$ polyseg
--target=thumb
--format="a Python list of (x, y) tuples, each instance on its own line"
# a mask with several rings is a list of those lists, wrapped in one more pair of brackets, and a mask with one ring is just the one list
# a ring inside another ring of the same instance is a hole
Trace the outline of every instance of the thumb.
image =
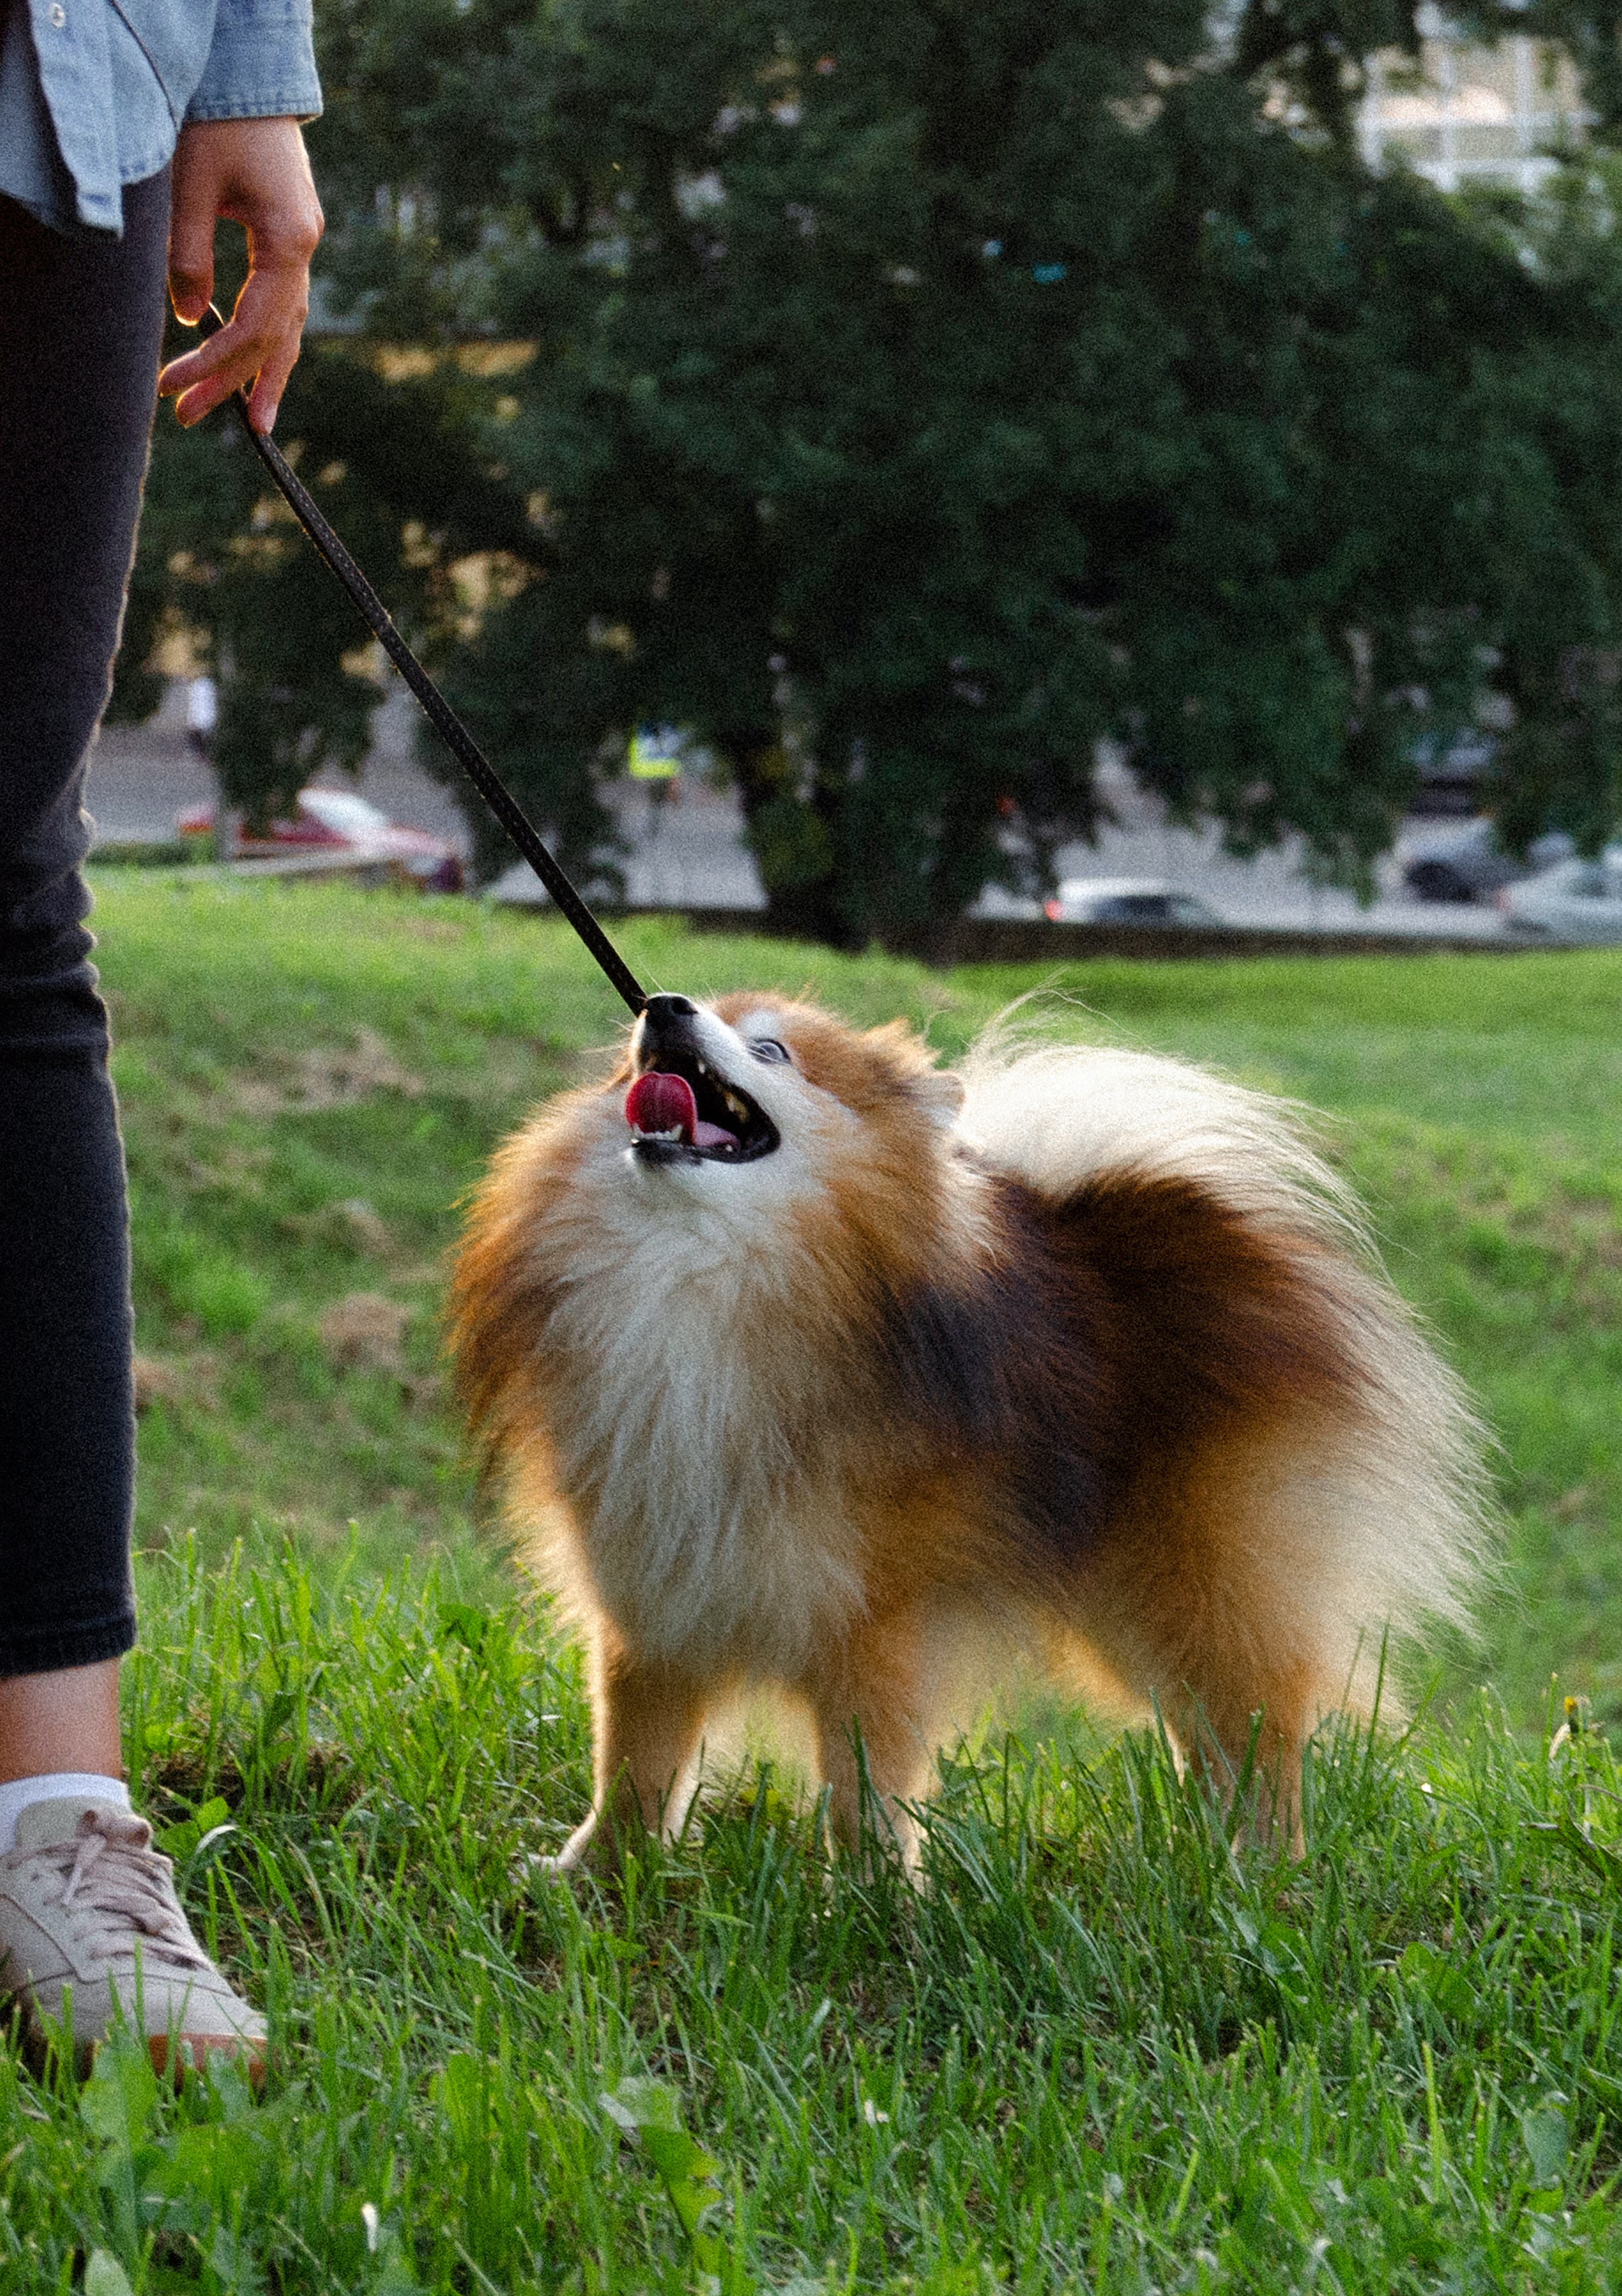
[(168, 261), (169, 290), (177, 317), (188, 325), (199, 321), (213, 295), (215, 209), (212, 195), (200, 196), (195, 176), (189, 174), (177, 177), (170, 226)]

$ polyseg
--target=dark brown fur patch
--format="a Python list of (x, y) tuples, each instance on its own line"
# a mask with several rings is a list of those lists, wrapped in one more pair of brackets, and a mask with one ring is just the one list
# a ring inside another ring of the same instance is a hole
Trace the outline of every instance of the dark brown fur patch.
[(1125, 1173), (1104, 1175), (1062, 1203), (1031, 1202), (1050, 1251), (1058, 1288), (1097, 1287), (1109, 1308), (1098, 1337), (1113, 1403), (1105, 1455), (1117, 1469), (1187, 1450), (1240, 1423), (1302, 1413), (1345, 1412), (1355, 1406), (1359, 1384), (1344, 1343), (1345, 1305), (1333, 1275), (1343, 1263), (1315, 1236), (1274, 1233), (1193, 1180)]
[(1294, 1237), (1288, 1252), (1211, 1193), (1186, 1179), (1108, 1176), (1057, 1206), (1011, 1179), (992, 1181), (995, 1254), (986, 1265), (954, 1265), (943, 1278), (876, 1291), (866, 1315), (892, 1444), (993, 1479), (1001, 1494), (1009, 1570), (1042, 1578), (1076, 1565), (1103, 1535), (1137, 1480), (1247, 1427), (1306, 1410), (1346, 1409), (1354, 1385), (1337, 1335), (1330, 1294), (1315, 1294), (1310, 1270), (1322, 1249)]

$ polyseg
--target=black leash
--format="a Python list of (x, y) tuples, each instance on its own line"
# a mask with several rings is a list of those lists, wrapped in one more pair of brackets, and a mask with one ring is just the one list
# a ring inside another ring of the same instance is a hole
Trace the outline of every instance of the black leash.
[[(242, 427), (322, 560), (336, 578), (492, 813), (634, 1014), (642, 1013), (646, 996), (575, 888), (399, 631), (389, 612), (271, 437), (257, 432), (249, 419), (246, 393), (239, 389), (231, 401)], [(226, 323), (212, 305), (201, 323), (207, 336)]]

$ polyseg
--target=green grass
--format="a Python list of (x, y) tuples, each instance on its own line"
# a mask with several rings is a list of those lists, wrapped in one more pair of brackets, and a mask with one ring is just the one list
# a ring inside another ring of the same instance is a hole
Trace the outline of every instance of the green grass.
[(759, 1780), (611, 1894), (522, 1878), (522, 1853), (560, 1838), (585, 1794), (587, 1751), (576, 1675), (520, 1605), (448, 1598), (432, 1570), (377, 1589), (346, 1559), (319, 1585), (290, 1556), (204, 1576), (183, 1550), (148, 1575), (149, 1636), (130, 1678), (133, 1781), (148, 1808), (178, 1821), (183, 1884), (210, 1942), (269, 2009), (277, 2061), (263, 2104), (230, 2085), (169, 2100), (133, 2058), (105, 2054), (87, 2091), (41, 2092), (0, 2056), (0, 2269), (9, 2288), (66, 2289), (78, 2250), (120, 2260), (131, 2288), (349, 2292), (914, 2287), (959, 2296), (985, 2289), (1609, 2289), (1622, 2266), (1617, 2215), (1618, 1772), (1601, 1738), (1529, 1754), (1488, 1706), (1396, 1757), (1345, 1740), (1311, 1767), (1310, 1857), (1299, 1869), (1232, 1852), (1212, 1810), (1149, 1739), (1010, 1741), (976, 1767), (952, 1764), (929, 1837), (927, 1892), (826, 1866), (808, 1821)]
[[(554, 1846), (585, 1806), (588, 1745), (576, 1665), (490, 1545), (438, 1379), (435, 1312), (456, 1203), (501, 1131), (611, 1039), (623, 1015), (557, 926), (341, 889), (221, 888), (106, 873), (100, 916), (135, 1195), (139, 1343), (161, 1394), (142, 1418), (144, 1647), (129, 1672), (130, 1765), (147, 1806), (177, 1827), (188, 1902), (274, 2023), (279, 2067), (262, 2103), (228, 2085), (171, 2100), (114, 2052), (83, 2094), (39, 2088), (0, 2054), (0, 2289), (355, 2291), (917, 2286), (920, 2289), (1609, 2289), (1621, 2284), (1616, 1908), (1622, 1878), (1622, 1784), (1601, 1733), (1548, 1750), (1539, 1727), (1552, 1673), (1602, 1721), (1622, 1712), (1622, 1480), (1613, 1426), (1622, 1330), (1619, 960), (1608, 955), (1071, 968), (1041, 1025), (1183, 1052), (1320, 1106), (1331, 1150), (1368, 1195), (1394, 1272), (1472, 1382), (1499, 1439), (1509, 1556), (1478, 1659), (1449, 1658), (1445, 1699), (1404, 1748), (1330, 1742), (1313, 1768), (1309, 1857), (1297, 1869), (1231, 1847), (1151, 1739), (1102, 1743), (1071, 1717), (952, 1763), (930, 1833), (928, 1893), (827, 1867), (807, 1815), (757, 1778), (609, 1895), (527, 1880), (522, 1853)], [(643, 921), (620, 937), (650, 986), (805, 985), (859, 1019), (907, 1013), (949, 1054), (1035, 975), (984, 969), (937, 979), (907, 964), (697, 938)]]

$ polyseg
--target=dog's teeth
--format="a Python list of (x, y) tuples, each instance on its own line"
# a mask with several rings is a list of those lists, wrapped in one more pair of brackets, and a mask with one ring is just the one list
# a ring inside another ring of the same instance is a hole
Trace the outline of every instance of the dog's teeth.
[(746, 1121), (747, 1111), (743, 1102), (731, 1090), (723, 1091), (723, 1099), (728, 1109), (740, 1122)]
[(702, 1076), (707, 1077), (710, 1073), (706, 1062), (700, 1057), (696, 1063), (698, 1073)]

